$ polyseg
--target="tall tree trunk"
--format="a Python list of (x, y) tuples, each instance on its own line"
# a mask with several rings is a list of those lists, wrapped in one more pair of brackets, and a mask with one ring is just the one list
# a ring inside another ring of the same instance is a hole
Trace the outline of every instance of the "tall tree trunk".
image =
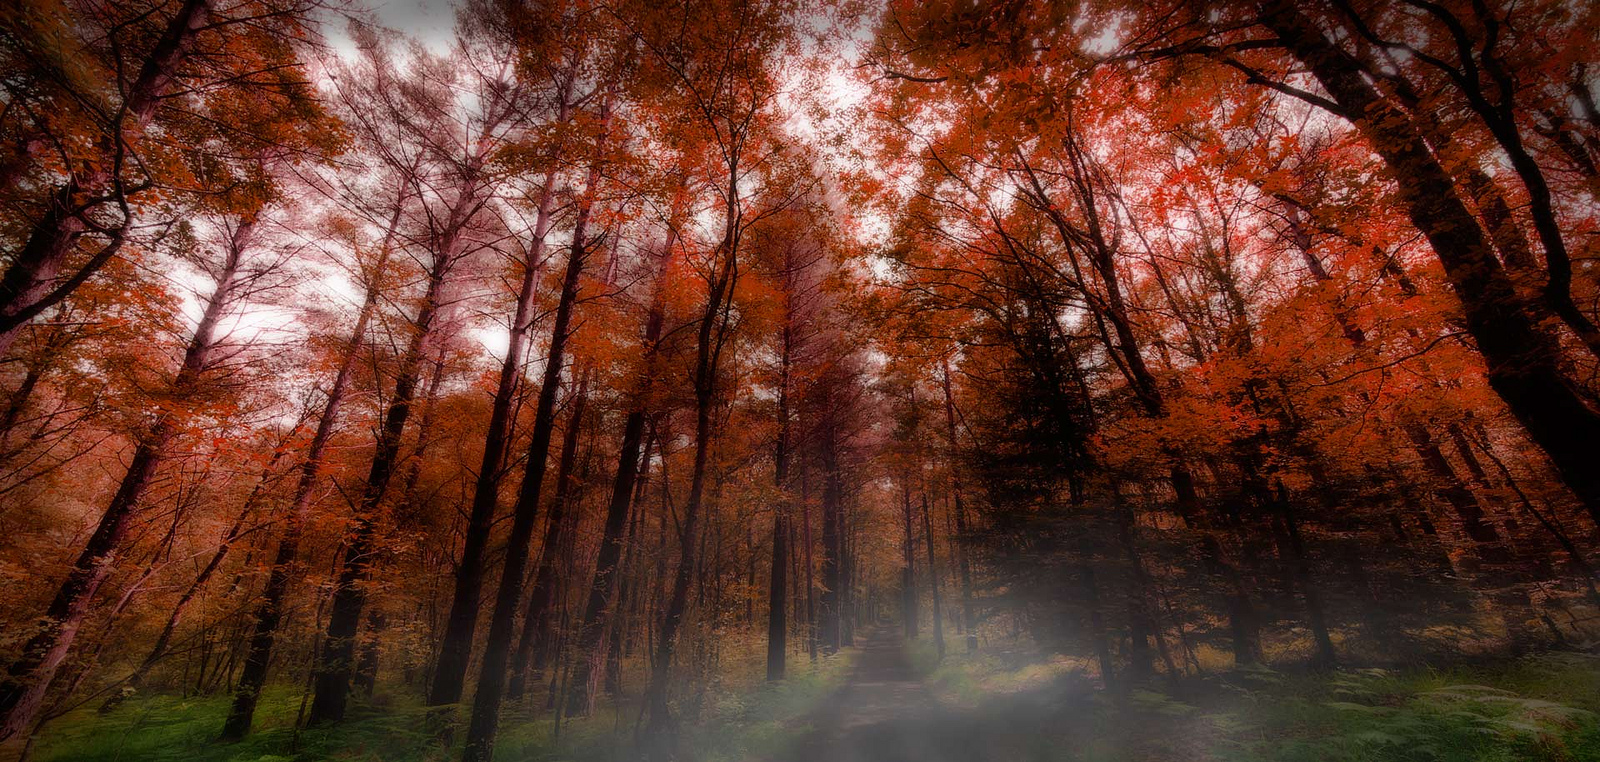
[[(569, 684), (568, 714), (587, 714), (592, 708), (599, 647), (608, 621), (616, 619), (616, 609), (620, 604), (617, 594), (619, 584), (618, 565), (622, 557), (624, 536), (637, 481), (641, 470), (641, 447), (645, 441), (648, 402), (655, 358), (665, 319), (665, 278), (672, 250), (676, 243), (675, 215), (669, 225), (641, 343), (642, 375), (633, 393), (625, 423), (602, 536), (578, 634), (573, 677)], [(649, 447), (643, 447), (643, 458), (648, 461)]]
[(555, 640), (551, 612), (556, 603), (557, 568), (571, 568), (564, 562), (563, 541), (567, 512), (573, 499), (574, 476), (580, 432), (586, 405), (591, 372), (587, 369), (582, 372), (571, 397), (570, 412), (559, 459), (555, 490), (546, 521), (547, 528), (541, 547), (540, 562), (534, 575), (522, 630), (512, 663), (507, 695), (513, 700), (521, 698), (530, 664), (534, 675), (542, 675)]
[(355, 662), (356, 637), (366, 601), (366, 587), (376, 560), (375, 554), (383, 506), (399, 464), (403, 435), (414, 405), (424, 359), (442, 301), (442, 291), (458, 255), (453, 241), (466, 220), (455, 220), (448, 239), (435, 253), (421, 309), (411, 326), (412, 336), (401, 359), (393, 393), (386, 407), (364, 488), (355, 512), (353, 528), (346, 535), (342, 566), (332, 594), (322, 646), (315, 668), (314, 692), (307, 718), (307, 725), (327, 724), (344, 719)]
[(829, 654), (836, 653), (843, 644), (842, 630), (843, 610), (843, 547), (842, 514), (843, 488), (838, 456), (837, 431), (830, 427), (824, 431), (821, 456), (823, 470), (822, 513), (822, 553), (821, 566), (822, 588), (820, 595), (818, 616), (820, 645), (823, 652)]
[(820, 639), (815, 577), (816, 566), (813, 551), (812, 523), (810, 509), (809, 482), (806, 478), (806, 472), (802, 468), (801, 483), (801, 540), (804, 550), (804, 566), (803, 583), (805, 587), (804, 606), (805, 613), (806, 645), (809, 658), (814, 661), (818, 654)]
[(902, 477), (902, 558), (901, 581), (902, 612), (904, 632), (906, 639), (917, 639), (919, 632), (918, 596), (915, 584), (915, 535), (913, 531), (913, 514), (909, 474)]
[[(618, 696), (622, 691), (622, 658), (631, 650), (632, 638), (630, 629), (637, 618), (640, 582), (637, 578), (637, 561), (644, 502), (649, 482), (650, 453), (654, 443), (648, 437), (645, 442), (626, 528), (622, 539), (624, 554), (615, 572), (618, 577), (610, 615), (606, 619), (604, 625), (609, 640), (605, 680), (606, 692)], [(585, 655), (580, 651), (576, 657), (582, 659)], [(590, 657), (592, 666), (595, 659)]]
[(316, 428), (299, 471), (299, 476), (261, 599), (255, 609), (253, 627), (235, 695), (221, 734), (221, 740), (240, 740), (249, 732), (255, 708), (265, 683), (289, 585), (300, 562), (299, 551), (300, 541), (325, 459), (329, 442), (336, 427), (361, 348), (378, 303), (381, 278), (389, 258), (404, 202), (403, 193), (389, 221), (358, 317), (329, 390)]
[(962, 622), (968, 654), (976, 653), (979, 647), (972, 592), (972, 576), (966, 545), (967, 529), (960, 481), (955, 460), (957, 445), (955, 408), (948, 359), (942, 365), (941, 385), (943, 390), (947, 436), (950, 449), (951, 484), (956, 532), (955, 546), (961, 589)]
[(1100, 595), (1095, 573), (1092, 567), (1085, 565), (1079, 568), (1089, 617), (1089, 628), (1101, 674), (1103, 689), (1110, 693), (1120, 693), (1122, 687), (1117, 678), (1114, 658), (1112, 654), (1109, 637), (1101, 608)]
[(931, 508), (926, 490), (922, 494), (922, 519), (928, 558), (928, 575), (931, 587), (934, 637), (938, 657), (942, 662), (946, 649), (944, 636), (939, 577), (931, 518)]
[[(28, 730), (40, 709), (58, 668), (64, 662), (101, 585), (112, 575), (134, 516), (171, 440), (177, 435), (182, 424), (175, 411), (164, 411), (138, 439), (130, 464), (99, 523), (52, 600), (33, 635), (0, 678), (0, 744), (8, 744)], [(224, 264), (199, 320), (170, 391), (180, 401), (197, 393), (202, 376), (210, 367), (218, 325), (228, 305), (243, 256), (254, 231), (256, 216), (242, 218), (229, 238)]]
[(524, 578), (537, 517), (554, 425), (555, 407), (581, 272), (587, 255), (587, 227), (599, 177), (598, 155), (590, 168), (579, 206), (551, 336), (551, 342), (540, 389), (522, 485), (513, 512), (513, 521), (487, 637), (463, 755), (463, 762), (487, 762), (491, 759), (509, 666), (517, 610), (521, 607)]
[(737, 153), (731, 161), (726, 198), (728, 206), (722, 239), (713, 252), (709, 287), (704, 312), (699, 322), (693, 380), (696, 406), (696, 441), (689, 494), (684, 507), (680, 539), (680, 557), (667, 606), (662, 616), (655, 657), (646, 694), (646, 710), (649, 714), (650, 756), (660, 761), (671, 757), (673, 744), (672, 723), (668, 705), (668, 690), (678, 631), (687, 610), (688, 597), (696, 566), (695, 542), (705, 490), (705, 480), (711, 445), (720, 359), (730, 328), (730, 317), (737, 283), (739, 246), (742, 233), (739, 202)]
[(1275, 0), (1262, 5), (1261, 21), (1306, 66), (1387, 165), (1401, 201), (1413, 223), (1429, 241), (1462, 305), (1468, 329), (1486, 363), (1489, 383), (1534, 440), (1552, 460), (1566, 485), (1578, 496), (1594, 521), (1600, 523), (1600, 458), (1600, 414), (1562, 369), (1559, 343), (1524, 312), (1515, 289), (1474, 218), (1456, 192), (1453, 182), (1397, 108), (1385, 100), (1362, 76), (1360, 62), (1333, 44), (1291, 1)]
[(1301, 536), (1298, 518), (1283, 483), (1279, 480), (1272, 497), (1285, 524), (1293, 558), (1294, 577), (1306, 604), (1309, 624), (1313, 634), (1315, 649), (1311, 664), (1315, 669), (1331, 669), (1336, 663), (1336, 653), (1331, 638), (1319, 589), (1315, 584), (1310, 562)]
[(791, 532), (788, 525), (789, 501), (787, 497), (790, 416), (789, 407), (789, 382), (791, 355), (793, 347), (793, 308), (789, 305), (782, 332), (777, 397), (778, 430), (774, 447), (774, 481), (779, 502), (774, 507), (771, 565), (768, 606), (766, 679), (772, 682), (785, 677), (788, 626), (786, 620), (788, 601), (789, 539)]
[[(466, 528), (461, 560), (456, 568), (454, 588), (439, 655), (426, 701), (429, 706), (460, 703), (480, 611), (485, 569), (485, 558), (499, 501), (508, 435), (531, 326), (534, 318), (534, 303), (546, 240), (553, 218), (555, 169), (546, 172), (540, 191), (532, 238), (522, 264), (522, 276), (514, 315), (510, 328), (507, 353), (502, 362)], [(566, 106), (563, 102), (556, 123), (566, 122)]]

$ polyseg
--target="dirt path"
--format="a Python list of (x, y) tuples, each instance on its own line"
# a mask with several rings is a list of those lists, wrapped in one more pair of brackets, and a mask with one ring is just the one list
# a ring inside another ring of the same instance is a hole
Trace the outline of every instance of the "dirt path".
[(914, 672), (896, 632), (877, 630), (866, 633), (846, 684), (811, 718), (812, 729), (782, 761), (787, 762), (967, 762), (984, 758), (981, 747), (964, 716), (942, 707)]

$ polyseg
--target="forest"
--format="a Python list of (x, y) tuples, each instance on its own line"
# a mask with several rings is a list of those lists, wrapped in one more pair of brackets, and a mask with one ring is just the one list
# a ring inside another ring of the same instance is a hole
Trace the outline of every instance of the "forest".
[(11, 0), (0, 9), (0, 761), (753, 762), (1600, 760), (1600, 4), (1584, 0), (457, 0)]

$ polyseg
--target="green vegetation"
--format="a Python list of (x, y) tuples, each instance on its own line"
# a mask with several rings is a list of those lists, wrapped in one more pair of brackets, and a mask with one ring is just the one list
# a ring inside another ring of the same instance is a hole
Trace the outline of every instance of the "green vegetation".
[(1495, 664), (1416, 671), (1357, 670), (1319, 678), (1291, 677), (1266, 671), (1245, 672), (1239, 679), (1223, 683), (1237, 695), (1226, 710), (1201, 716), (1219, 731), (1217, 747), (1224, 758), (1294, 762), (1354, 760), (1547, 761), (1600, 760), (1600, 660), (1588, 655), (1552, 654)]
[[(1600, 762), (1600, 656), (1557, 653), (1479, 664), (1402, 670), (1354, 669), (1316, 675), (1255, 668), (1136, 689), (1118, 700), (1096, 691), (1085, 663), (1069, 659), (1040, 660), (1003, 652), (952, 654), (940, 662), (926, 639), (909, 645), (909, 656), (949, 715), (940, 721), (985, 740), (997, 759), (1042, 759), (1084, 762), (1226, 760), (1230, 762), (1513, 762)], [(451, 759), (459, 750), (439, 740), (441, 721), (396, 686), (334, 728), (294, 732), (300, 691), (281, 687), (264, 697), (256, 733), (235, 746), (210, 743), (227, 708), (227, 697), (150, 696), (132, 700), (106, 717), (86, 707), (53, 722), (35, 756), (37, 762), (276, 762), (281, 761), (422, 762)], [(791, 678), (779, 684), (723, 683), (680, 698), (683, 758), (706, 762), (775, 759), (811, 729), (809, 719), (843, 682), (850, 656), (816, 662), (796, 661)], [(496, 758), (521, 762), (595, 762), (627, 758), (637, 710), (606, 707), (593, 716), (564, 722), (558, 735), (552, 719), (523, 706), (508, 711)]]
[[(229, 696), (191, 697), (156, 695), (130, 700), (105, 717), (96, 713), (93, 703), (50, 723), (32, 757), (38, 762), (276, 762), (326, 760), (345, 762), (432, 762), (460, 757), (459, 733), (453, 745), (440, 740), (441, 719), (397, 686), (354, 710), (345, 722), (329, 728), (294, 731), (294, 720), (300, 708), (301, 691), (281, 686), (264, 694), (253, 733), (240, 743), (229, 745), (213, 743), (228, 708)], [(777, 753), (807, 729), (805, 718), (834, 690), (842, 678), (848, 656), (809, 663), (802, 658), (791, 664), (791, 676), (780, 684), (724, 684), (682, 699), (682, 740), (686, 760), (713, 762), (764, 758)], [(507, 710), (496, 758), (521, 762), (611, 760), (630, 745), (637, 709), (603, 707), (592, 716), (564, 721), (557, 737), (553, 719), (524, 705)]]
[(1096, 693), (1082, 663), (1071, 661), (1009, 661), (1004, 654), (954, 655), (936, 665), (931, 649), (917, 647), (911, 654), (944, 704), (961, 708), (976, 733), (993, 734), (998, 745), (1030, 735), (1027, 746), (1009, 749), (1016, 758), (1095, 761), (1128, 760), (1262, 762), (1409, 762), (1428, 760), (1455, 762), (1587, 762), (1600, 759), (1600, 656), (1572, 653), (1557, 653), (1479, 664), (1400, 670), (1359, 669), (1312, 675), (1257, 668), (1135, 689), (1119, 700)]

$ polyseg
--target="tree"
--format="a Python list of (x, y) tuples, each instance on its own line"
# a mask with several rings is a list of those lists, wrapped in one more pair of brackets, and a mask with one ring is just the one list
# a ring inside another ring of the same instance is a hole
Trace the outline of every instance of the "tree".
[(110, 576), (133, 519), (169, 445), (180, 436), (192, 411), (184, 409), (204, 401), (206, 375), (216, 361), (223, 321), (230, 309), (237, 309), (237, 296), (265, 273), (249, 270), (247, 261), (266, 201), (262, 194), (238, 200), (244, 211), (219, 223), (219, 260), (206, 269), (214, 282), (176, 372), (165, 393), (168, 406), (137, 436), (129, 465), (95, 528), (19, 657), (8, 665), (0, 703), (4, 723), (0, 725), (0, 741), (9, 741), (26, 732), (40, 708), (56, 672), (69, 653), (98, 590)]

